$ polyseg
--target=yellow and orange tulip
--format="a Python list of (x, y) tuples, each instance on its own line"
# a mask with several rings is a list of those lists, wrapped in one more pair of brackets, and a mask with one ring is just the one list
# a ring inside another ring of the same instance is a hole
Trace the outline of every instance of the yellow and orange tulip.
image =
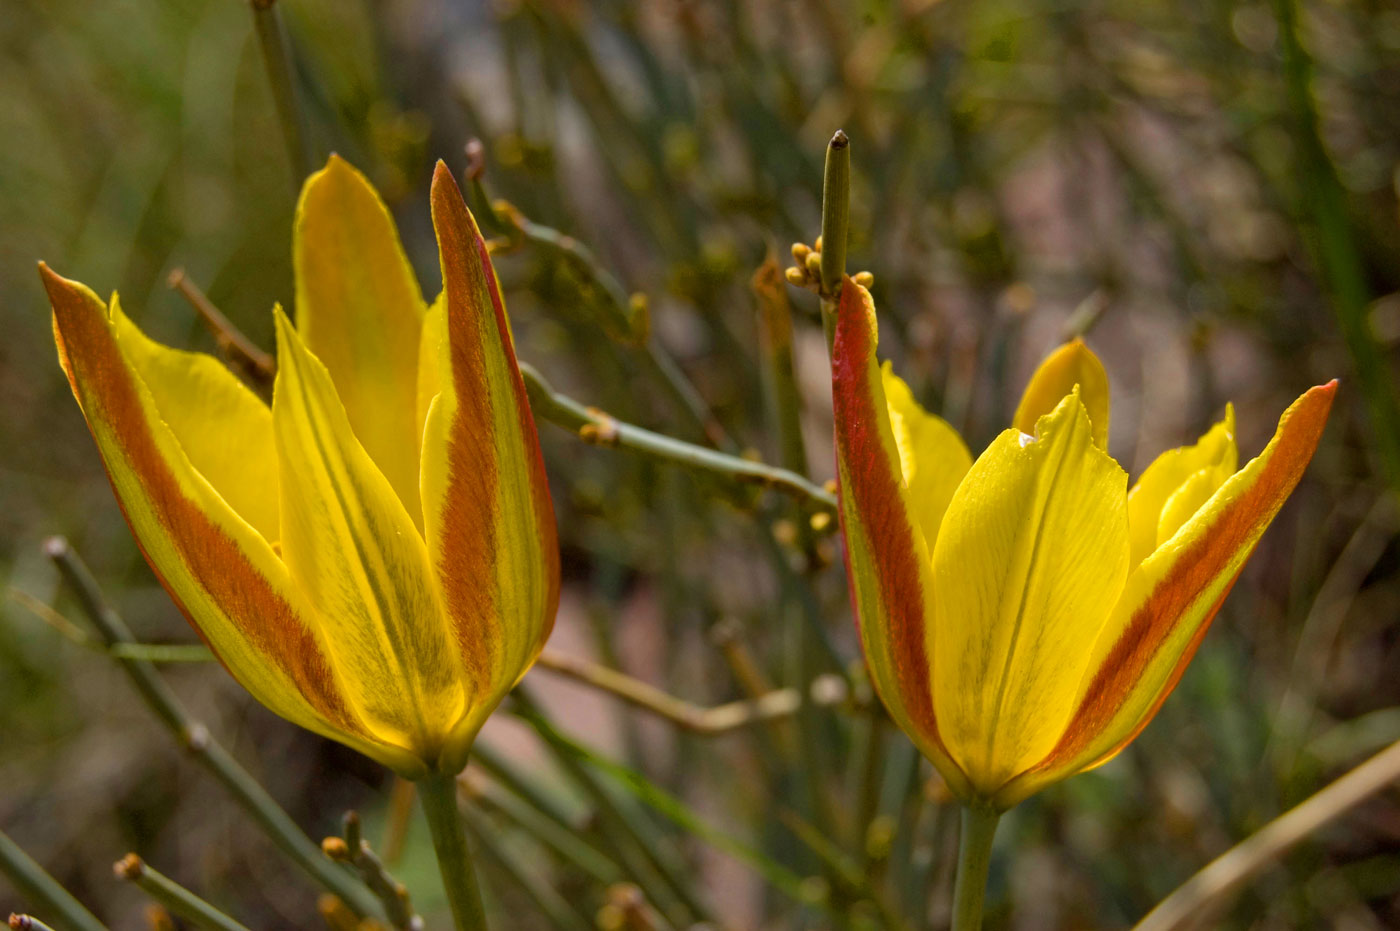
[(1258, 457), (1238, 469), (1232, 410), (1195, 444), (1163, 453), (1129, 491), (1126, 472), (1106, 453), (1110, 394), (1103, 365), (1077, 340), (1052, 353), (1031, 379), (1012, 423), (975, 461), (952, 426), (918, 406), (904, 382), (876, 361), (877, 317), (868, 291), (847, 277), (841, 291), (833, 350), (833, 388), (842, 521), (851, 594), (872, 679), (891, 715), (965, 802), (1004, 810), (1051, 783), (1109, 761), (1137, 736), (1172, 691), (1259, 538), (1297, 483), (1319, 441), (1335, 393), (1336, 381), (1308, 390), (1283, 414), (1274, 437)]
[(485, 244), (449, 170), (439, 162), (430, 197), (444, 285), (441, 298), (428, 307), (408, 263), (392, 219), (371, 184), (343, 160), (334, 157), (303, 187), (294, 234), (297, 324), (275, 309), (279, 363), (270, 406), (209, 355), (171, 349), (149, 339), (111, 302), (42, 266), (60, 358), (136, 541), (164, 586), (227, 670), (264, 705), (293, 722), (353, 747), (408, 777), (458, 772), (483, 721), (535, 660), (552, 626), (558, 598), (559, 572), (555, 522), (536, 432), (518, 369), (505, 310)]

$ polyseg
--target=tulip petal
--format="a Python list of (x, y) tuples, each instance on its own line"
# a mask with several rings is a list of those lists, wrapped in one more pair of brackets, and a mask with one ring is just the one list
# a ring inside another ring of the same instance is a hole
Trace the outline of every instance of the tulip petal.
[(880, 369), (876, 361), (877, 327), (874, 306), (868, 291), (847, 277), (843, 281), (833, 345), (833, 399), (839, 479), (840, 512), (852, 603), (873, 684), (892, 717), (956, 790), (966, 788), (967, 780), (945, 750), (931, 690), (933, 587), (928, 546), (914, 516)]
[(914, 398), (906, 383), (893, 373), (891, 362), (886, 361), (881, 369), (882, 385), (887, 403), (892, 435), (898, 451), (902, 475), (907, 489), (911, 516), (923, 535), (926, 545), (931, 547), (936, 539), (944, 513), (959, 484), (972, 464), (972, 458), (965, 444), (954, 428), (941, 418), (925, 411)]
[(151, 340), (125, 316), (114, 298), (111, 309), (112, 327), (123, 355), (149, 391), (157, 413), (174, 434), (191, 465), (237, 513), (270, 542), (278, 540), (277, 464), (272, 437), (271, 413), (267, 405), (219, 361), (207, 354), (173, 349)]
[(330, 372), (357, 439), (390, 482), (414, 520), (421, 527), (418, 485), (419, 426), (406, 413), (414, 410), (417, 393), (417, 361), (424, 301), (388, 210), (369, 181), (339, 156), (332, 155), (325, 168), (308, 178), (299, 201), (294, 232), (297, 326), (308, 348)]
[(470, 713), (458, 722), (443, 756), (447, 771), (464, 762), (473, 737), (489, 713), (534, 662), (552, 628), (559, 597), (559, 562), (554, 513), (533, 418), (517, 364), (505, 308), (484, 242), (450, 171), (439, 161), (430, 193), (446, 301), (436, 342), (440, 392), (429, 407), (424, 430), (421, 482), (428, 547), (462, 663), (478, 689)]
[(165, 589), (230, 673), (261, 703), (294, 723), (344, 743), (408, 775), (422, 769), (402, 748), (381, 743), (368, 734), (346, 701), (312, 622), (310, 611), (268, 541), (236, 513), (194, 467), (156, 408), (151, 392), (128, 361), (116, 339), (108, 310), (89, 289), (39, 266), (53, 309), (54, 329), (61, 362), (100, 451), (112, 487), (141, 550)]
[(1109, 384), (1106, 372), (1101, 362), (1082, 340), (1076, 338), (1055, 350), (1040, 364), (1027, 386), (1019, 403), (1012, 426), (1023, 433), (1032, 434), (1040, 417), (1050, 413), (1077, 384), (1080, 390), (1080, 399), (1086, 410), (1092, 426), (1093, 442), (1102, 449), (1107, 449), (1110, 408)]
[(932, 558), (936, 600), (934, 696), (948, 749), (972, 779), (977, 792), (986, 797), (1046, 754), (1061, 734), (1080, 684), (1087, 656), (1114, 604), (1127, 573), (1128, 545), (1125, 472), (1094, 442), (1089, 415), (1074, 390), (1037, 423), (1035, 438), (1013, 429), (1004, 431), (972, 466), (949, 506)]
[(293, 578), (314, 606), (349, 699), (373, 732), (385, 741), (411, 747), (420, 758), (432, 764), (450, 727), (469, 702), (456, 652), (449, 640), (424, 542), (395, 491), (355, 437), (326, 368), (311, 354), (281, 310), (276, 311), (279, 365), (272, 406), (281, 482), (282, 553)]
[(1308, 390), (1283, 414), (1274, 437), (1261, 454), (1228, 480), (1194, 516), (1134, 570), (1108, 624), (1100, 635), (1071, 720), (1059, 742), (1031, 772), (1006, 789), (997, 802), (1010, 805), (1051, 782), (1104, 763), (1122, 750), (1148, 723), (1176, 685), (1256, 543), (1299, 480), (1321, 437), (1335, 393), (1336, 381)]
[(1224, 417), (1194, 444), (1169, 450), (1158, 456), (1146, 469), (1129, 493), (1129, 521), (1132, 544), (1131, 564), (1136, 567), (1167, 537), (1160, 536), (1164, 508), (1175, 492), (1194, 475), (1204, 470), (1223, 479), (1234, 473), (1238, 466), (1238, 453), (1235, 440), (1235, 418), (1232, 406), (1227, 405)]

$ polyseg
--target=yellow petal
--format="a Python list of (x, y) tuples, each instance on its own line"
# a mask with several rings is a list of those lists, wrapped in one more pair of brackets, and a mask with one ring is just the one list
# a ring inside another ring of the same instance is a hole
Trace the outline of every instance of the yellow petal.
[(461, 668), (442, 613), (425, 546), (403, 504), (353, 434), (328, 372), (306, 347), (281, 310), (276, 311), (279, 365), (273, 400), (273, 419), (281, 481), (282, 554), (295, 582), (313, 604), (347, 696), (374, 733), (384, 741), (410, 747), (421, 759), (434, 764), (448, 731), (466, 707), (469, 698)]
[(190, 463), (233, 509), (270, 542), (278, 540), (277, 464), (272, 439), (271, 413), (267, 405), (221, 363), (207, 354), (172, 349), (147, 338), (121, 311), (115, 298), (111, 310), (113, 330), (121, 351), (149, 391), (157, 412), (176, 438)]
[(945, 749), (929, 676), (934, 657), (931, 630), (934, 590), (928, 546), (913, 512), (910, 493), (903, 482), (901, 451), (891, 424), (890, 406), (875, 354), (877, 335), (874, 305), (866, 289), (845, 278), (837, 314), (832, 361), (834, 419), (839, 478), (840, 508), (848, 576), (862, 644), (875, 688), (892, 717), (959, 795), (968, 794), (967, 780)]
[(418, 485), (419, 426), (413, 419), (417, 394), (417, 359), (425, 301), (400, 243), (393, 219), (371, 184), (343, 159), (333, 155), (325, 168), (308, 178), (299, 201), (294, 236), (297, 326), (307, 346), (328, 369), (358, 440), (392, 485), (417, 525), (421, 526)]
[(985, 798), (1046, 754), (1063, 732), (1091, 649), (1123, 585), (1129, 562), (1125, 472), (1092, 441), (1090, 418), (1074, 392), (1037, 423), (1035, 438), (1014, 430), (1004, 431), (972, 467), (950, 504), (932, 556), (936, 600), (934, 698), (949, 751)]
[(1075, 339), (1052, 352), (1039, 366), (1025, 389), (1011, 426), (1023, 433), (1032, 433), (1039, 418), (1055, 409), (1077, 384), (1080, 390), (1080, 397), (1092, 425), (1093, 442), (1102, 449), (1107, 449), (1110, 407), (1108, 378), (1102, 363), (1081, 339)]
[(517, 365), (505, 309), (485, 245), (449, 169), (439, 161), (432, 186), (432, 214), (438, 242), (445, 296), (437, 363), (439, 393), (429, 406), (424, 431), (421, 482), (429, 554), (442, 591), (455, 646), (476, 690), (471, 708), (456, 724), (443, 755), (443, 770), (452, 771), (464, 764), (472, 740), (488, 714), (535, 661), (552, 627), (559, 596), (559, 562), (554, 515), (534, 422)]
[(1132, 565), (1137, 565), (1170, 536), (1161, 533), (1169, 524), (1173, 533), (1183, 520), (1177, 520), (1184, 503), (1175, 507), (1176, 513), (1163, 522), (1163, 511), (1169, 500), (1183, 484), (1202, 471), (1220, 479), (1215, 488), (1237, 470), (1238, 454), (1235, 439), (1234, 407), (1227, 405), (1224, 418), (1216, 424), (1194, 444), (1169, 450), (1158, 456), (1147, 468), (1129, 493), (1129, 520), (1132, 543)]
[(232, 509), (194, 467), (158, 411), (150, 391), (124, 355), (114, 333), (108, 310), (85, 286), (62, 278), (41, 265), (41, 274), (51, 302), (60, 360), (93, 434), (118, 501), (142, 551), (163, 586), (230, 673), (263, 704), (294, 723), (340, 741), (410, 776), (423, 768), (401, 748), (379, 742), (366, 731), (345, 699), (312, 620), (313, 615), (268, 541)]
[(964, 442), (953, 427), (941, 418), (925, 411), (914, 398), (906, 383), (893, 373), (891, 364), (887, 361), (880, 370), (893, 438), (898, 450), (900, 463), (913, 519), (920, 529), (928, 546), (932, 546), (948, 504), (962, 479), (972, 465), (972, 458)]
[(1132, 572), (1109, 621), (1098, 639), (1068, 727), (1051, 752), (1029, 773), (1004, 789), (997, 802), (1009, 806), (1049, 783), (1100, 764), (1115, 756), (1146, 726), (1180, 678), (1256, 543), (1300, 478), (1319, 441), (1329, 413), (1336, 386), (1336, 382), (1310, 389), (1287, 410), (1265, 451), (1232, 477), (1165, 543)]

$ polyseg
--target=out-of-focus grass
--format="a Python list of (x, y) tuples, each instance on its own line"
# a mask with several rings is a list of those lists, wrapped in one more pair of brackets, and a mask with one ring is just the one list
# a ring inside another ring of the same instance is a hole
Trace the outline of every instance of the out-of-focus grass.
[[(1126, 925), (1216, 853), (1399, 733), (1397, 519), (1384, 469), (1400, 318), (1400, 240), (1395, 189), (1400, 160), (1400, 15), (1381, 4), (1304, 2), (1296, 31), (1311, 70), (1300, 82), (1270, 3), (1014, 2), (617, 3), (282, 0), (314, 149), (339, 151), (367, 171), (391, 201), (429, 293), (437, 280), (424, 191), (434, 157), (460, 168), (467, 138), (486, 141), (488, 186), (525, 213), (586, 241), (629, 290), (648, 295), (655, 329), (738, 443), (778, 459), (778, 429), (766, 419), (750, 276), (767, 251), (816, 234), (823, 144), (838, 125), (854, 140), (850, 267), (875, 272), (883, 353), (895, 359), (920, 396), (982, 445), (1005, 423), (1028, 369), (1087, 301), (1102, 308), (1088, 339), (1106, 360), (1115, 388), (1112, 452), (1139, 471), (1160, 449), (1189, 440), (1232, 398), (1247, 454), (1260, 449), (1277, 415), (1305, 386), (1342, 374), (1339, 409), (1303, 486), (1269, 533), (1177, 693), (1134, 747), (1108, 767), (1050, 790), (1009, 817), (994, 866), (989, 923), (1038, 929)], [(232, 0), (0, 0), (0, 579), (45, 599), (56, 585), (37, 548), (49, 532), (69, 535), (144, 639), (187, 643), (193, 637), (135, 553), (54, 357), (33, 260), (109, 291), (158, 339), (211, 350), (190, 312), (162, 283), (181, 265), (238, 325), (267, 345), (272, 302), (290, 303), (291, 177), (247, 8)], [(728, 619), (771, 681), (793, 685), (832, 665), (812, 648), (802, 605), (817, 611), (842, 665), (858, 656), (838, 565), (805, 575), (776, 567), (764, 523), (723, 503), (706, 482), (613, 450), (592, 450), (542, 424), (566, 556), (561, 640), (700, 702), (743, 695), (707, 634)], [(108, 665), (7, 603), (0, 643), (0, 823), (117, 926), (137, 912), (132, 893), (109, 881), (108, 863), (130, 847), (255, 926), (307, 925), (313, 896), (149, 722)], [(602, 701), (570, 716), (574, 692), (552, 706), (563, 728), (647, 777), (749, 847), (805, 876), (823, 869), (779, 809), (822, 823), (821, 793), (832, 793), (831, 838), (910, 913), (946, 909), (949, 812), (908, 799), (931, 772), (913, 767), (903, 738), (884, 730), (873, 772), (861, 763), (862, 727), (842, 713), (803, 722), (816, 780), (792, 772), (754, 735), (689, 739)], [(1400, 811), (1392, 796), (1337, 825), (1254, 884), (1224, 921), (1228, 927), (1384, 927), (1400, 922)], [(527, 250), (501, 260), (521, 353), (563, 390), (637, 423), (685, 436), (686, 426), (634, 349), (611, 342), (580, 309), (577, 281)], [(364, 807), (376, 828), (385, 788), (376, 768), (269, 717), (212, 666), (171, 669), (173, 682), (314, 834), (330, 832), (342, 807)], [(697, 867), (698, 885), (735, 927), (823, 927), (746, 869), (650, 815), (640, 815)], [(795, 293), (797, 372), (813, 477), (830, 478), (830, 412), (822, 336), (808, 295)], [(600, 885), (501, 821), (502, 839), (587, 912), (603, 902)], [(517, 731), (494, 734), (572, 817), (595, 808)], [(880, 811), (895, 816), (894, 862), (871, 861), (849, 813), (872, 778)], [(432, 868), (415, 833), (400, 874), (432, 909)], [(520, 924), (536, 921), (528, 899), (487, 871)], [(1348, 377), (1360, 339), (1370, 377)], [(1347, 279), (1336, 279), (1336, 249), (1348, 243)], [(764, 516), (794, 516), (776, 500)]]

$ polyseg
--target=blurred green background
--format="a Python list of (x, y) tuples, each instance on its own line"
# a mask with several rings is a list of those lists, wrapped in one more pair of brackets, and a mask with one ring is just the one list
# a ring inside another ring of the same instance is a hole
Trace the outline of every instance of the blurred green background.
[[(1261, 449), (1283, 408), (1306, 387), (1340, 375), (1339, 405), (1308, 475), (1261, 545), (1179, 688), (1141, 739), (1110, 765), (1045, 792), (1005, 819), (993, 867), (988, 926), (1043, 929), (1127, 926), (1216, 854), (1400, 735), (1400, 416), (1393, 372), (1400, 335), (1400, 10), (1384, 0), (957, 0), (602, 3), (420, 0), (281, 0), (314, 165), (336, 150), (369, 174), (391, 204), (429, 296), (439, 285), (425, 193), (435, 158), (463, 173), (468, 139), (485, 142), (485, 188), (590, 247), (627, 292), (646, 295), (655, 344), (673, 356), (736, 446), (797, 465), (778, 440), (750, 278), (766, 256), (818, 233), (824, 144), (838, 126), (853, 139), (850, 268), (874, 272), (883, 355), (979, 449), (1006, 423), (1033, 364), (1068, 333), (1085, 332), (1114, 381), (1111, 450), (1134, 475), (1162, 449), (1192, 440), (1233, 400), (1245, 456)], [(57, 364), (34, 261), (121, 297), (129, 315), (163, 342), (213, 351), (215, 344), (165, 278), (179, 266), (250, 336), (269, 346), (274, 301), (291, 305), (290, 234), (296, 184), (248, 5), (240, 0), (0, 0), (0, 588), (0, 825), (114, 928), (146, 927), (139, 892), (112, 879), (110, 863), (131, 848), (256, 928), (317, 927), (314, 890), (158, 727), (108, 658), (72, 642), (25, 607), (22, 592), (78, 617), (39, 548), (48, 534), (68, 535), (143, 641), (196, 640), (138, 555)], [(643, 778), (629, 785), (591, 769), (649, 842), (676, 859), (696, 903), (661, 903), (664, 928), (706, 918), (730, 928), (833, 928), (829, 905), (864, 927), (896, 927), (876, 899), (920, 929), (945, 922), (956, 821), (934, 778), (895, 731), (848, 707), (803, 714), (791, 729), (696, 737), (538, 670), (526, 680), (560, 729)], [(730, 657), (740, 648), (775, 686), (860, 668), (834, 537), (804, 531), (807, 516), (777, 496), (745, 495), (624, 451), (592, 448), (541, 422), (564, 548), (565, 588), (555, 648), (598, 659), (703, 705), (746, 695)], [(704, 439), (638, 348), (608, 338), (595, 291), (547, 250), (526, 246), (499, 259), (521, 355), (576, 399), (689, 441)], [(1370, 929), (1400, 926), (1400, 793), (1391, 791), (1322, 831), (1252, 884), (1209, 927)], [(392, 781), (373, 764), (271, 717), (212, 664), (166, 665), (174, 688), (317, 840), (354, 806), (381, 838)], [(528, 875), (555, 888), (585, 922), (607, 901), (606, 882), (532, 836), (498, 779), (472, 771), (491, 835)], [(484, 738), (531, 780), (562, 822), (633, 879), (588, 790), (509, 714)], [(829, 379), (814, 297), (790, 288), (807, 460), (817, 481), (832, 476)], [(503, 928), (555, 927), (517, 877), (489, 862), (483, 876)], [(423, 827), (412, 823), (397, 869), (432, 925), (445, 919)], [(686, 829), (687, 812), (743, 846), (748, 859)], [(789, 889), (761, 874), (778, 864), (804, 881)], [(0, 913), (25, 906), (0, 879)]]

